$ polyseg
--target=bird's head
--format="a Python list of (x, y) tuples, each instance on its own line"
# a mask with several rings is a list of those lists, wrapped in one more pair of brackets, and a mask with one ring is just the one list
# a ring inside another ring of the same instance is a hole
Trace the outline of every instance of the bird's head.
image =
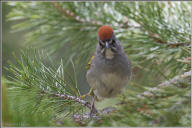
[(98, 30), (98, 35), (99, 45), (101, 45), (101, 47), (106, 48), (112, 48), (113, 45), (111, 44), (115, 43), (115, 38), (113, 28), (111, 26), (105, 25), (106, 26), (101, 26)]
[(101, 26), (98, 30), (98, 39), (99, 47), (102, 53), (104, 52), (108, 52), (108, 51), (113, 53), (117, 52), (117, 50), (119, 46), (118, 42), (116, 38), (112, 27), (107, 25), (103, 25), (105, 26)]

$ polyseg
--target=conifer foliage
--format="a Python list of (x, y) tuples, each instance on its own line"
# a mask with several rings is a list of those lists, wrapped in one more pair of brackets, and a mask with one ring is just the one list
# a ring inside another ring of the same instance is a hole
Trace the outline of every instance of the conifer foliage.
[[(190, 2), (8, 2), (6, 6), (11, 6), (12, 10), (7, 16), (7, 21), (20, 21), (12, 27), (12, 31), (16, 32), (21, 31), (26, 31), (25, 38), (26, 47), (31, 49), (21, 51), (21, 55), (15, 55), (16, 64), (10, 63), (10, 65), (5, 67), (12, 75), (6, 78), (7, 94), (9, 101), (9, 107), (10, 123), (14, 126), (115, 126), (190, 126), (191, 100), (191, 89), (190, 85), (191, 81), (191, 57), (190, 10)], [(117, 37), (122, 43), (123, 47), (131, 61), (133, 74), (132, 79), (122, 96), (116, 97), (121, 103), (115, 106), (115, 110), (107, 114), (104, 111), (95, 118), (89, 118), (84, 115), (90, 111), (90, 103), (89, 99), (81, 99), (80, 96), (89, 91), (84, 89), (88, 87), (85, 77), (87, 63), (94, 52), (97, 42), (97, 29), (102, 25), (108, 24), (112, 26)]]

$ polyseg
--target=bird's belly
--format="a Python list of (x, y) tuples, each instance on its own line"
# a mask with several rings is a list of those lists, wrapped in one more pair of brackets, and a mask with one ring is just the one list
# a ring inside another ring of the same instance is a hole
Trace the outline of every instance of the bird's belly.
[(97, 82), (95, 93), (98, 97), (107, 98), (113, 97), (117, 95), (118, 94), (120, 94), (122, 90), (126, 85), (128, 82), (128, 77), (124, 78), (120, 77), (118, 74), (112, 73), (105, 73), (107, 74), (102, 74), (100, 77), (100, 78), (99, 82)]
[(129, 68), (130, 65), (128, 61), (122, 61), (124, 58), (125, 60), (127, 59), (122, 56), (116, 56), (112, 59), (106, 59), (102, 57), (96, 56), (94, 59), (90, 69), (87, 73), (87, 79), (89, 84), (94, 90), (95, 95), (99, 98), (97, 99), (108, 98), (113, 97), (119, 94), (120, 94), (123, 89), (128, 83), (130, 79), (131, 73)]

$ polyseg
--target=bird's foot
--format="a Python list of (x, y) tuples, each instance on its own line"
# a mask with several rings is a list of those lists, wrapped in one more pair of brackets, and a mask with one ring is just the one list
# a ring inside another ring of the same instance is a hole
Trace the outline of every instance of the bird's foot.
[(96, 116), (98, 112), (96, 108), (94, 107), (96, 106), (92, 107), (90, 112), (89, 115), (91, 117)]
[(94, 96), (93, 88), (92, 87), (88, 93), (81, 96), (80, 97), (81, 99), (85, 99), (85, 97), (90, 96)]
[(79, 97), (82, 99), (86, 99), (84, 98), (90, 95), (87, 94), (85, 94)]
[(93, 101), (91, 105), (90, 115), (89, 113), (89, 115), (91, 119), (94, 115), (95, 117), (98, 112), (96, 108), (95, 107), (94, 103), (96, 99), (96, 96), (94, 96)]

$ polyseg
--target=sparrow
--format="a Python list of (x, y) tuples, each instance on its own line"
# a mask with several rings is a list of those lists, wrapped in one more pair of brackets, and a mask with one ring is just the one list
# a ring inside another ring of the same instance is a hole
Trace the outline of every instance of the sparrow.
[[(91, 59), (89, 70), (87, 72), (86, 77), (89, 85), (94, 94), (94, 99), (98, 99), (101, 100), (105, 98), (112, 98), (122, 93), (131, 78), (131, 63), (126, 54), (122, 46), (120, 41), (116, 38), (114, 31), (112, 27), (108, 25), (103, 25), (105, 26), (101, 26), (98, 30), (98, 42), (94, 56)], [(94, 101), (96, 100), (93, 100), (92, 106), (94, 109)], [(97, 110), (91, 110), (91, 113), (93, 113)]]

